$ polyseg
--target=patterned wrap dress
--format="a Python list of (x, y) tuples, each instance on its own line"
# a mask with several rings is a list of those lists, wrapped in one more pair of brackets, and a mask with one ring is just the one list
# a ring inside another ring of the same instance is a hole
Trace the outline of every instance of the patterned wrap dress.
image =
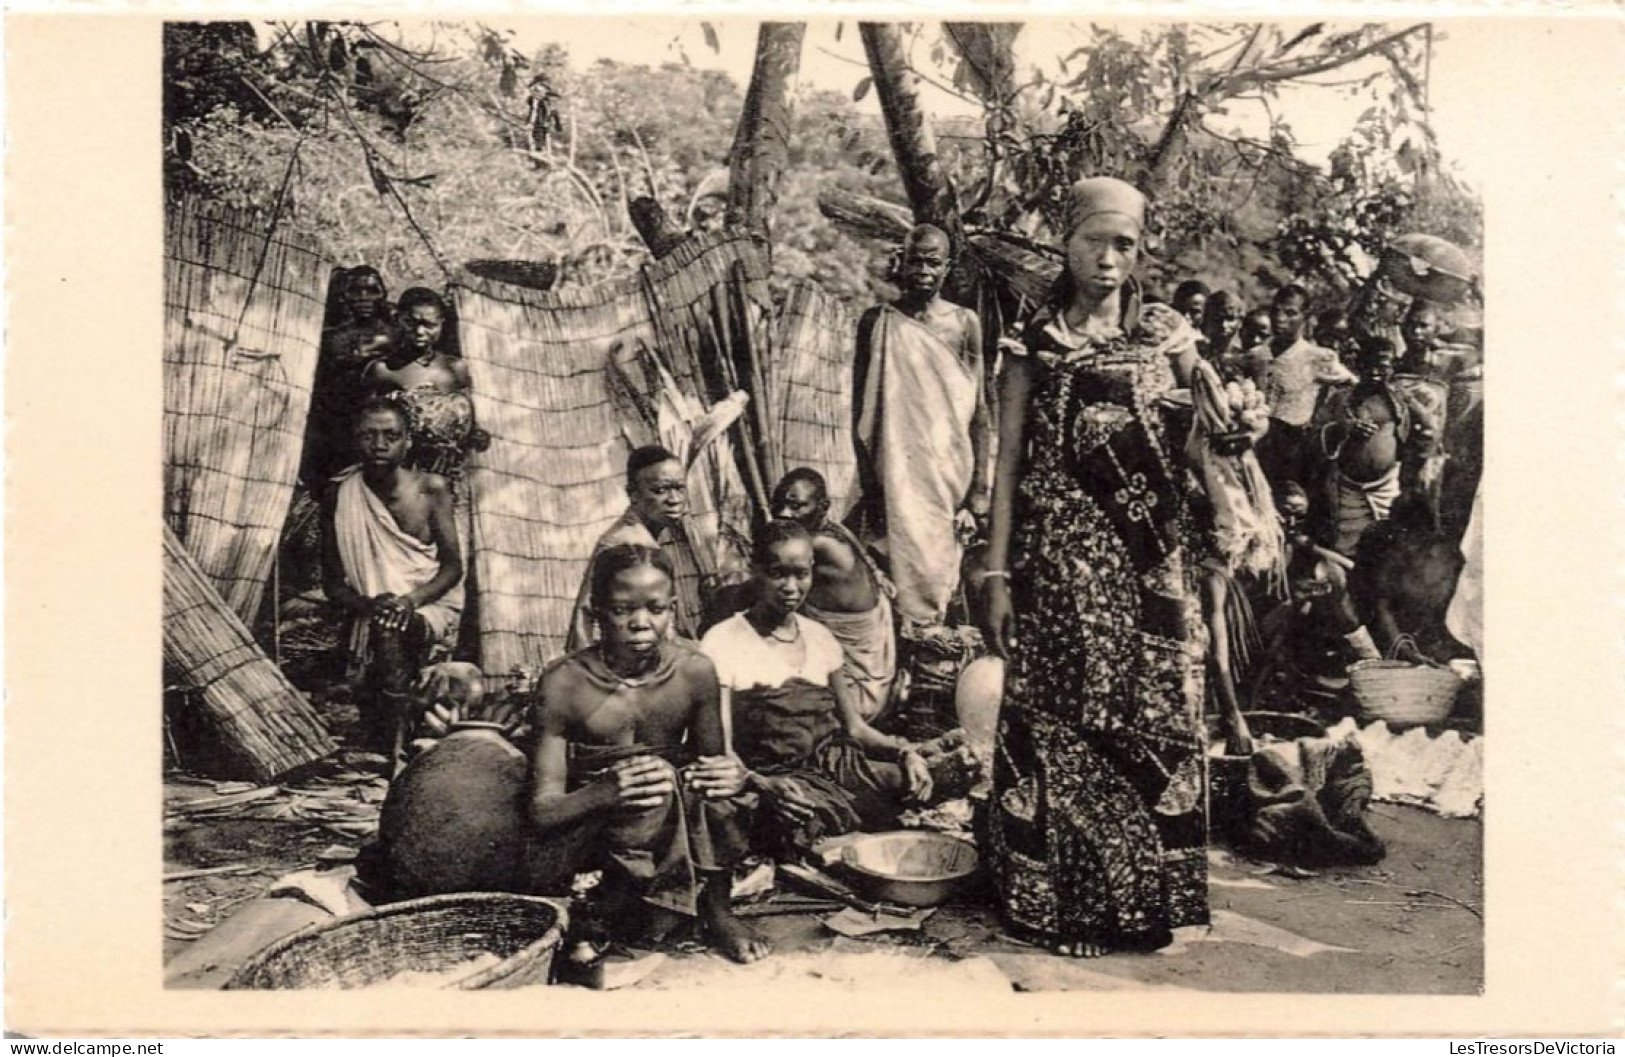
[(1196, 337), (1186, 321), (1166, 305), (1139, 306), (1136, 291), (1128, 288), (1122, 328), (1112, 338), (1074, 336), (1053, 312), (1040, 317), (1010, 354), (1031, 356), (1039, 366), (1029, 404), (1027, 450), (1016, 503), (1010, 580), (1016, 624), (999, 727), (989, 828), (991, 867), (1005, 924), (1014, 935), (1044, 943), (1095, 943), (1114, 949), (1151, 950), (1171, 942), (1171, 929), (1208, 921), (1202, 702), (1206, 631), (1201, 618), (1199, 554), (1179, 425), (1157, 400), (1175, 386), (1170, 358), (1191, 347)]

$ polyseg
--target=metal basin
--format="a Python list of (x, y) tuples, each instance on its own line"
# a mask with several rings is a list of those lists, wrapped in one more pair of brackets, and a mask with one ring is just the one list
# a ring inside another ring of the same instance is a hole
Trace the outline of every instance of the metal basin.
[(842, 865), (849, 870), (866, 896), (872, 900), (919, 907), (936, 906), (948, 900), (975, 871), (979, 862), (976, 847), (966, 841), (942, 834), (920, 831), (898, 831), (866, 835), (856, 840), (842, 850)]

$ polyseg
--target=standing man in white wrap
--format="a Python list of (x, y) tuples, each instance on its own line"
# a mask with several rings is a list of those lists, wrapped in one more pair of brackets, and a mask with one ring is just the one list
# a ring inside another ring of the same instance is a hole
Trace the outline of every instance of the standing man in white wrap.
[(953, 260), (950, 238), (935, 226), (919, 225), (904, 240), (899, 269), (900, 297), (892, 303), (874, 306), (860, 319), (854, 365), (853, 420), (861, 498), (853, 522), (859, 536), (886, 557), (897, 590), (896, 607), (905, 622), (928, 625), (942, 622), (959, 583), (962, 549), (956, 526), (986, 516), (991, 501), (988, 471), (989, 418), (984, 381), (981, 325), (976, 314), (939, 296)]

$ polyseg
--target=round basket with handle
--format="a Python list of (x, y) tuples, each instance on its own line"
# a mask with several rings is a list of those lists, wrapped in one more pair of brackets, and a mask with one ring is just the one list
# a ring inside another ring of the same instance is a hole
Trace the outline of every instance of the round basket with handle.
[(313, 926), (277, 942), (247, 962), (225, 987), (230, 990), (356, 989), (387, 984), (406, 973), (423, 976), (444, 976), (426, 986), (449, 990), (507, 989), (549, 982), (552, 959), (566, 929), (566, 914), (558, 903), (541, 898), (497, 893), (459, 893), (404, 901)]
[[(1359, 704), (1364, 718), (1382, 720), (1395, 730), (1441, 722), (1450, 715), (1463, 682), (1449, 667), (1431, 664), (1415, 664), (1392, 658), (1357, 661), (1348, 668), (1351, 688)], [(1395, 652), (1406, 639), (1402, 637), (1395, 644)]]

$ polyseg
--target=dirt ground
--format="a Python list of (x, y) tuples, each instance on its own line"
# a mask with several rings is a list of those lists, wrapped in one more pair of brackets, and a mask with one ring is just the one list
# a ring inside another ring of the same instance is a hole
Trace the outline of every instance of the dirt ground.
[[(978, 986), (1026, 991), (1167, 988), (1211, 991), (1470, 994), (1483, 989), (1482, 828), (1478, 820), (1449, 820), (1406, 806), (1378, 804), (1371, 807), (1371, 825), (1389, 849), (1378, 867), (1302, 872), (1248, 861), (1217, 847), (1210, 852), (1212, 927), (1183, 930), (1172, 947), (1152, 955), (1119, 954), (1084, 962), (1058, 958), (1002, 937), (990, 910), (973, 905), (937, 908), (916, 933), (895, 932), (851, 940), (822, 925), (825, 914), (764, 915), (751, 919), (774, 943), (779, 957), (745, 968), (700, 951), (679, 952), (649, 964), (647, 974), (630, 986), (652, 989), (797, 981), (868, 986), (905, 972), (916, 982), (927, 968), (956, 972)], [(269, 794), (172, 775), (166, 785), (165, 878), (164, 899), (166, 961), (185, 954), (215, 926), (239, 913), (283, 874), (351, 854), (364, 838), (385, 786), (363, 758), (343, 756)], [(186, 813), (177, 805), (197, 797), (261, 797), (213, 811)], [(790, 895), (782, 879), (773, 896), (756, 911)], [(323, 917), (306, 907), (300, 924)], [(211, 869), (228, 871), (189, 878), (187, 872)]]

